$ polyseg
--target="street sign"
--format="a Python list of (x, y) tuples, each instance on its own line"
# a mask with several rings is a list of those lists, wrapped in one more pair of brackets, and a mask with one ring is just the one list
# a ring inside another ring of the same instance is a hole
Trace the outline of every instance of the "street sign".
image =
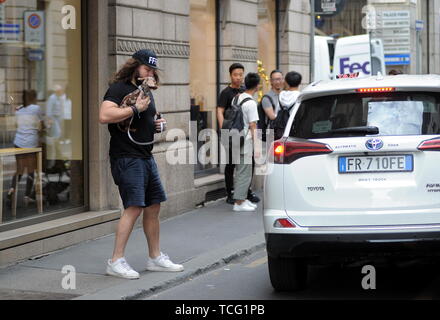
[(40, 49), (32, 49), (27, 51), (27, 57), (29, 61), (43, 61), (44, 59), (44, 50)]
[(409, 65), (411, 62), (411, 58), (410, 54), (386, 54), (385, 57), (385, 63), (387, 66), (394, 65)]
[(407, 45), (400, 46), (392, 45), (390, 46), (384, 46), (384, 50), (385, 54), (409, 54), (411, 51), (411, 47), (410, 45), (406, 46)]
[(337, 11), (336, 6), (336, 0), (321, 0), (321, 7), (324, 12), (335, 12)]
[(9, 22), (6, 20), (6, 16), (5, 1), (0, 0), (0, 43), (8, 43), (10, 42), (14, 43), (19, 41), (20, 39), (20, 25), (15, 23)]
[(346, 0), (311, 0), (315, 2), (315, 13), (316, 15), (320, 15), (333, 16), (339, 14), (343, 9), (346, 3)]
[(400, 11), (381, 11), (383, 12), (379, 13), (379, 16), (381, 16), (383, 20), (406, 20), (410, 19), (410, 11), (404, 10)]
[(401, 29), (377, 29), (373, 31), (373, 35), (377, 35), (379, 37), (390, 37), (392, 38), (402, 36), (410, 36), (410, 28), (403, 28)]
[(8, 23), (1, 23), (0, 26), (0, 43), (13, 42), (18, 42), (20, 38), (20, 24)]
[(415, 27), (417, 32), (418, 31), (422, 31), (424, 28), (424, 21), (422, 20), (416, 20)]
[(24, 11), (25, 33), (25, 41), (26, 45), (37, 46), (43, 46), (45, 43), (45, 28), (44, 11)]
[(397, 37), (393, 38), (386, 38), (382, 39), (384, 45), (404, 45), (402, 44), (408, 45), (410, 44), (410, 40), (409, 37)]
[(411, 51), (411, 42), (410, 38), (411, 32), (411, 15), (409, 10), (395, 10), (393, 11), (388, 10), (384, 11), (376, 11), (376, 29), (372, 31), (372, 36), (382, 39), (384, 46), (384, 53), (393, 55), (398, 54), (409, 54)]
[(403, 20), (397, 19), (395, 20), (385, 20), (381, 22), (383, 23), (378, 22), (378, 27), (385, 28), (408, 28), (411, 26), (409, 18), (408, 20)]

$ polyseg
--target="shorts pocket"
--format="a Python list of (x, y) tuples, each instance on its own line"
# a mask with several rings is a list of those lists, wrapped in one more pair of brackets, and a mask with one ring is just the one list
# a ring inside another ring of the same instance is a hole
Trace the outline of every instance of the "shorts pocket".
[(112, 158), (110, 162), (111, 162), (111, 171), (113, 179), (115, 183), (115, 184), (119, 186), (120, 182), (120, 168), (119, 164), (120, 160), (119, 158), (114, 159)]
[(122, 176), (124, 172), (129, 165), (129, 161), (133, 159), (125, 158), (114, 158), (112, 159), (111, 160), (111, 171), (115, 184), (119, 186), (121, 184)]

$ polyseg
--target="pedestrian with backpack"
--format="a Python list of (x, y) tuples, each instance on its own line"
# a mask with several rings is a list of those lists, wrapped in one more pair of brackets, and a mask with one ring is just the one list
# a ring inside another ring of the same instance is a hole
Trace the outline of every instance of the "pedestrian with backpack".
[[(230, 66), (229, 71), (231, 83), (221, 92), (218, 100), (217, 115), (218, 122), (220, 130), (223, 126), (223, 123), (226, 110), (230, 108), (233, 100), (236, 96), (241, 94), (245, 89), (243, 85), (244, 75), (245, 69), (243, 65), (239, 63), (235, 63)], [(230, 148), (228, 151), (228, 161), (225, 167), (225, 183), (227, 194), (227, 198), (226, 202), (230, 204), (234, 204), (233, 192), (234, 180), (234, 175), (235, 165), (232, 160), (232, 152)], [(257, 203), (261, 200), (252, 191), (249, 187), (248, 194), (248, 199), (252, 202)]]
[(292, 71), (286, 74), (285, 78), (285, 82), (288, 87), (286, 90), (281, 92), (279, 98), (280, 109), (278, 113), (276, 118), (273, 123), (274, 132), (274, 136), (275, 140), (281, 139), (283, 135), (292, 110), (300, 94), (299, 86), (301, 85), (302, 80), (302, 76), (297, 72)]
[[(248, 195), (248, 191), (252, 180), (252, 165), (254, 153), (253, 145), (256, 140), (257, 130), (257, 123), (259, 119), (258, 114), (257, 102), (253, 99), (253, 95), (258, 91), (261, 78), (257, 73), (249, 73), (245, 79), (246, 91), (236, 98), (237, 100), (233, 105), (239, 105), (242, 113), (243, 120), (243, 129), (242, 131), (244, 138), (243, 144), (240, 149), (240, 159), (239, 164), (236, 164), (236, 173), (234, 181), (234, 199), (235, 201), (233, 211), (238, 212), (246, 211), (250, 212), (256, 210), (257, 205), (247, 199)], [(256, 158), (260, 156), (259, 154), (255, 153)]]
[(260, 129), (262, 133), (262, 141), (266, 141), (266, 130), (273, 129), (273, 123), (280, 108), (279, 105), (279, 95), (284, 88), (284, 79), (282, 71), (278, 70), (273, 70), (270, 75), (270, 79), (271, 89), (268, 93), (264, 95), (258, 107), (259, 120), (258, 125), (258, 129)]

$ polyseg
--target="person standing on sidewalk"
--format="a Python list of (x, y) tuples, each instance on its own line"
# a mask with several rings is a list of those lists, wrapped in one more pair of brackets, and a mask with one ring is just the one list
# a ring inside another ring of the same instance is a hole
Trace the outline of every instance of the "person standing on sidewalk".
[(160, 226), (159, 215), (162, 202), (166, 201), (166, 196), (160, 178), (157, 166), (152, 155), (153, 145), (144, 146), (134, 143), (128, 136), (127, 132), (122, 131), (118, 128), (117, 124), (124, 120), (134, 117), (131, 127), (136, 141), (153, 141), (155, 133), (162, 132), (163, 124), (166, 123), (165, 119), (155, 120), (157, 113), (153, 96), (150, 92), (148, 97), (141, 93), (134, 106), (125, 108), (119, 107), (126, 96), (136, 90), (144, 79), (149, 79), (152, 88), (160, 81), (157, 72), (157, 55), (151, 50), (140, 50), (133, 55), (115, 75), (101, 105), (100, 112), (100, 123), (107, 124), (111, 135), (110, 148), (111, 171), (115, 183), (119, 188), (120, 195), (125, 209), (117, 228), (115, 246), (112, 259), (107, 262), (107, 274), (128, 279), (139, 279), (139, 273), (133, 270), (124, 258), (126, 245), (135, 223), (139, 216), (143, 213), (143, 228), (148, 242), (149, 256), (146, 260), (146, 269), (150, 271), (164, 271), (179, 272), (184, 270), (182, 265), (174, 264), (168, 257), (160, 251)]
[(291, 114), (291, 113), (300, 94), (300, 87), (302, 80), (302, 76), (298, 72), (292, 71), (287, 73), (285, 77), (285, 81), (287, 85), (287, 89), (281, 92), (279, 96), (280, 110), (277, 115), (276, 119), (273, 121), (274, 137), (275, 140), (281, 139), (283, 135)]
[[(249, 73), (245, 79), (246, 91), (238, 97), (238, 104), (244, 102), (242, 106), (243, 120), (244, 126), (243, 130), (245, 139), (244, 140), (244, 144), (240, 150), (240, 163), (236, 165), (236, 175), (234, 181), (234, 199), (235, 201), (233, 211), (239, 212), (242, 211), (255, 211), (258, 206), (247, 199), (247, 193), (252, 180), (252, 162), (254, 154), (253, 142), (256, 141), (257, 127), (257, 123), (259, 119), (258, 113), (257, 102), (253, 99), (253, 95), (258, 91), (260, 83), (260, 76), (255, 73)], [(259, 154), (256, 151), (255, 156), (259, 158)], [(245, 99), (249, 99), (249, 101), (244, 101)]]
[(270, 77), (271, 89), (263, 98), (261, 102), (266, 116), (268, 120), (269, 124), (274, 121), (278, 112), (280, 108), (279, 103), (279, 95), (284, 87), (284, 80), (282, 71), (278, 70), (272, 70)]
[[(15, 148), (38, 148), (41, 144), (40, 135), (43, 125), (44, 118), (42, 109), (37, 103), (37, 92), (34, 90), (24, 90), (23, 97), (23, 105), (16, 108), (16, 114), (17, 129), (13, 143), (14, 143)], [(7, 195), (8, 200), (13, 200), (13, 196), (17, 189), (17, 183), (21, 180), (25, 167), (27, 170), (27, 176), (26, 189), (24, 199), (25, 206), (36, 201), (35, 196), (32, 195), (32, 190), (34, 183), (34, 172), (36, 169), (35, 156), (32, 154), (21, 154), (16, 156), (17, 172), (13, 175), (11, 186)]]
[[(225, 110), (231, 107), (232, 100), (244, 91), (243, 84), (245, 68), (241, 63), (235, 63), (230, 66), (229, 70), (231, 82), (221, 93), (219, 99), (217, 110), (217, 117), (219, 125), (219, 128), (222, 128), (224, 119)], [(233, 192), (235, 164), (232, 163), (232, 150), (228, 150), (228, 162), (225, 167), (225, 182), (227, 194), (227, 203), (234, 204)], [(249, 187), (248, 194), (248, 200), (254, 203), (257, 203), (261, 200), (252, 191)]]

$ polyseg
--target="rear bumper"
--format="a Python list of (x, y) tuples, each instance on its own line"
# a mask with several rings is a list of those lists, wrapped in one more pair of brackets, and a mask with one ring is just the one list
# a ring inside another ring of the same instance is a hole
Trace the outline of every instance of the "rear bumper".
[(378, 256), (382, 257), (386, 256), (399, 257), (431, 257), (440, 255), (440, 231), (433, 232), (416, 232), (394, 233), (366, 233), (344, 234), (322, 234), (292, 233), (288, 234), (274, 233), (266, 233), (267, 254), (272, 257), (291, 257), (314, 258), (320, 259), (329, 257), (338, 258), (352, 258)]

